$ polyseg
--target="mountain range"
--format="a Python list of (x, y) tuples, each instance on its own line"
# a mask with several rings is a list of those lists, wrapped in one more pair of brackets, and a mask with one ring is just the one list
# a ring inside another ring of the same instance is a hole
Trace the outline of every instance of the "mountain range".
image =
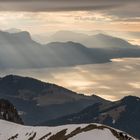
[[(21, 32), (11, 33), (0, 31), (0, 69), (11, 68), (37, 68), (56, 67), (71, 66), (89, 64), (100, 63), (104, 63), (111, 62), (112, 57), (113, 58), (132, 57), (140, 57), (140, 48), (137, 46), (131, 44), (124, 40), (106, 35), (101, 34), (95, 35), (97, 36), (90, 37), (93, 42), (91, 45), (95, 47), (89, 48), (79, 43), (70, 41), (66, 42), (52, 42), (44, 45), (40, 44), (33, 40), (29, 33), (25, 31)], [(98, 38), (98, 41), (95, 40)], [(87, 41), (85, 42), (89, 42), (91, 41)]]
[(53, 120), (46, 122), (45, 122), (40, 125), (57, 125), (72, 124), (91, 123), (99, 123), (111, 126), (112, 127), (122, 130), (138, 138), (140, 138), (140, 132), (139, 134), (140, 126), (140, 98), (138, 97), (132, 96), (128, 96), (118, 101), (105, 103), (98, 103), (88, 107), (78, 113), (76, 113), (66, 116)]
[(92, 104), (100, 102), (109, 102), (99, 97), (94, 95), (90, 96), (86, 96), (82, 94), (78, 94), (75, 92), (71, 91), (67, 89), (54, 84), (46, 83), (32, 78), (13, 75), (9, 75), (2, 78), (0, 78), (0, 97), (8, 100), (12, 102), (20, 113), (21, 116), (25, 124), (29, 124), (33, 125), (38, 124), (47, 120), (51, 119), (70, 114), (71, 113), (77, 112)]
[[(139, 132), (140, 126), (140, 98), (133, 96), (128, 96), (118, 101), (113, 102), (105, 100), (99, 97), (94, 95), (90, 96), (86, 96), (81, 94), (78, 94), (74, 92), (54, 84), (47, 83), (28, 77), (23, 77), (15, 75), (10, 75), (0, 78), (0, 97), (4, 99), (0, 99), (0, 119), (1, 119), (21, 124), (25, 123), (26, 124), (44, 126), (58, 126), (62, 125), (71, 124), (77, 124), (75, 127), (76, 131), (78, 128), (78, 133), (75, 134), (79, 136), (79, 133), (83, 132), (78, 126), (83, 126), (83, 124), (87, 124), (87, 127), (94, 125), (87, 130), (92, 130), (90, 128), (97, 129), (108, 129), (114, 132), (111, 127), (116, 128), (128, 133), (136, 138), (140, 138)], [(36, 126), (36, 131), (34, 128), (30, 128), (35, 130), (35, 132), (31, 134), (35, 137), (39, 132), (39, 136), (47, 136), (44, 133), (40, 134), (42, 130), (38, 132), (38, 128)], [(9, 136), (14, 137), (18, 132), (14, 128), (11, 136), (11, 132)], [(65, 125), (62, 130), (71, 128), (71, 125), (67, 128)], [(4, 123), (4, 129), (10, 126)], [(100, 126), (92, 123), (105, 124)], [(24, 132), (28, 133), (29, 129)], [(17, 134), (21, 137), (21, 133)], [(21, 126), (20, 129), (25, 128)], [(65, 137), (65, 132), (64, 135), (61, 137)], [(3, 126), (3, 121), (1, 121), (1, 122)], [(14, 125), (9, 127), (15, 127)], [(12, 105), (14, 103), (15, 107)], [(122, 140), (125, 138), (123, 136)], [(3, 135), (5, 136), (5, 132)], [(32, 135), (27, 136), (29, 137)]]
[(89, 140), (94, 138), (95, 139), (103, 140), (104, 139), (111, 140), (115, 139), (121, 140), (134, 140), (136, 139), (132, 137), (126, 133), (115, 129), (105, 125), (89, 123), (91, 124), (66, 125), (55, 127), (37, 127), (27, 126), (23, 125), (23, 122), (18, 113), (16, 109), (13, 104), (11, 104), (8, 100), (2, 99), (0, 99), (0, 139), (3, 140), (15, 140), (13, 139), (20, 140), (46, 140), (44, 139), (51, 140), (67, 140), (69, 139), (84, 140), (85, 138)]
[[(78, 42), (90, 48), (122, 48), (135, 46), (131, 44), (127, 41), (123, 39), (113, 36), (107, 35), (108, 34), (99, 33), (95, 33), (92, 35), (88, 35), (83, 33), (79, 33), (71, 31), (59, 31), (53, 34), (54, 35), (46, 36), (45, 38), (45, 35), (40, 37), (39, 38), (39, 35), (35, 37), (34, 35), (33, 37), (34, 39), (41, 43), (46, 42), (57, 42), (55, 41), (62, 42), (67, 42), (69, 41)], [(41, 39), (42, 37), (43, 39), (42, 41)], [(39, 39), (40, 38), (40, 41)]]
[[(42, 82), (42, 81), (29, 77), (25, 77), (14, 75), (8, 75), (0, 78), (0, 101), (0, 120), (0, 129), (4, 128), (0, 133), (0, 137), (5, 138), (10, 140), (19, 138), (21, 140), (26, 139), (30, 140), (37, 139), (43, 140), (47, 136), (51, 140), (62, 140), (62, 139), (66, 140), (70, 138), (79, 139), (89, 136), (90, 130), (97, 131), (102, 130), (102, 139), (107, 135), (107, 139), (109, 140), (108, 135), (112, 139), (129, 140), (134, 139), (122, 132), (115, 129), (119, 129), (128, 133), (135, 137), (140, 138), (139, 129), (140, 131), (140, 98), (132, 96), (125, 97), (118, 101), (112, 102), (101, 98), (95, 95), (87, 96), (83, 94), (77, 93), (55, 84)], [(80, 65), (111, 62), (111, 59), (115, 58), (134, 57), (140, 57), (140, 46), (133, 45), (122, 39), (103, 34), (100, 34), (89, 36), (83, 34), (79, 34), (71, 32), (59, 32), (52, 36), (53, 42), (46, 44), (41, 44), (35, 41), (29, 32), (13, 29), (5, 31), (0, 31), (0, 69), (12, 69), (35, 68), (60, 67)], [(46, 128), (28, 127), (7, 122), (2, 120), (10, 121), (15, 123), (31, 125), (41, 125), (45, 126), (48, 125), (53, 126), (69, 124), (78, 124), (76, 125), (71, 125), (59, 127), (46, 127), (50, 131), (46, 131)], [(7, 135), (5, 131), (7, 131), (13, 127), (16, 128)], [(84, 135), (80, 133), (85, 132), (89, 134), (84, 136)], [(106, 135), (106, 130), (109, 132)], [(92, 124), (94, 123), (100, 123), (98, 124)], [(55, 129), (61, 129), (58, 131)], [(17, 131), (19, 129), (22, 131)], [(68, 134), (66, 130), (68, 130)], [(96, 138), (97, 134), (95, 134)]]

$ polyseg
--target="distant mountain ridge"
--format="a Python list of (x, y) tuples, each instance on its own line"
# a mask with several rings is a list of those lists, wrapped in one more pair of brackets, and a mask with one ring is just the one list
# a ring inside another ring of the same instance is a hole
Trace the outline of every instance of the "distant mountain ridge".
[[(70, 31), (59, 31), (57, 32), (53, 35), (49, 38), (51, 38), (50, 41), (58, 41), (62, 42), (60, 41), (66, 42), (70, 40), (74, 42), (78, 42), (88, 47), (93, 48), (102, 48), (107, 49), (112, 48), (116, 49), (114, 48), (123, 48), (127, 47), (131, 48), (132, 46), (134, 47), (134, 45), (133, 45), (129, 43), (125, 40), (117, 37), (108, 35), (106, 34), (100, 33), (92, 35), (82, 34), (84, 33), (78, 33)], [(139, 47), (137, 46), (135, 46), (135, 47)], [(46, 39), (47, 41), (47, 38)]]
[(14, 28), (10, 28), (5, 30), (4, 31), (4, 32), (13, 33), (23, 32), (22, 31), (21, 29)]
[[(95, 38), (99, 38), (98, 42), (94, 41), (94, 37), (91, 37), (91, 40), (94, 47), (92, 48), (88, 48), (85, 46), (79, 43), (74, 42), (70, 40), (66, 42), (54, 42), (42, 45), (34, 41), (29, 33), (25, 31), (13, 33), (3, 32), (5, 31), (0, 31), (0, 69), (18, 68), (22, 69), (23, 68), (38, 68), (55, 67), (59, 67), (72, 66), (90, 64), (111, 62), (112, 57), (113, 58), (134, 57), (140, 57), (140, 48), (136, 46), (132, 45), (125, 41), (121, 39), (116, 38), (105, 35), (99, 35), (95, 36)], [(115, 45), (112, 44), (116, 41)], [(90, 42), (91, 41), (86, 41), (86, 42)]]
[(30, 124), (35, 125), (47, 120), (65, 115), (72, 113), (77, 112), (83, 109), (88, 106), (98, 102), (109, 102), (97, 96), (87, 96), (80, 94), (78, 94), (65, 88), (55, 85), (56, 84), (47, 83), (28, 77), (24, 77), (13, 75), (9, 75), (2, 78), (0, 78), (0, 97), (8, 100), (13, 103), (18, 110), (22, 113), (21, 116), (25, 124)]
[(140, 131), (140, 99), (139, 97), (131, 96), (127, 96), (120, 100), (115, 102), (107, 103), (104, 104), (100, 103), (95, 104), (86, 108), (82, 111), (78, 113), (73, 114), (66, 116), (44, 123), (44, 125), (61, 125), (68, 124), (93, 123), (99, 123), (111, 126), (112, 127), (125, 131), (138, 138), (140, 138), (139, 129)]
[[(59, 43), (59, 41), (56, 45), (60, 47), (53, 47), (54, 43), (51, 43), (46, 45), (42, 45), (32, 40), (32, 39), (29, 33), (27, 32), (9, 33), (0, 31), (0, 68), (37, 68), (52, 67), (71, 66), (83, 64), (87, 64), (101, 62), (109, 62), (109, 59), (104, 56), (103, 55), (103, 59), (97, 57), (97, 53), (92, 54), (90, 50), (84, 46), (73, 42), (74, 43), (69, 42), (63, 43)], [(65, 48), (64, 46), (71, 46)]]

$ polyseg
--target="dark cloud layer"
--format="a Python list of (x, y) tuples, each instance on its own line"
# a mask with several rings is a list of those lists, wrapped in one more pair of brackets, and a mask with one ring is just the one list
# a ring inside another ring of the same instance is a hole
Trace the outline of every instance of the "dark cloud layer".
[(3, 10), (20, 11), (62, 11), (69, 10), (67, 11), (76, 10), (96, 10), (110, 8), (115, 7), (119, 5), (119, 3), (113, 2), (109, 2), (109, 0), (108, 0), (105, 2), (99, 2), (88, 0), (78, 0), (72, 1), (74, 0), (69, 1), (59, 0), (29, 0), (31, 1), (23, 0), (7, 0), (5, 1), (1, 0), (0, 9)]
[(117, 7), (124, 6), (122, 5), (137, 4), (135, 5), (140, 4), (140, 1), (138, 0), (119, 0), (115, 1), (117, 0), (0, 0), (0, 10), (4, 10), (19, 11), (54, 11), (61, 10), (59, 11), (68, 10), (94, 10), (107, 9), (111, 9)]
[(140, 0), (0, 0), (0, 11), (24, 11), (33, 12), (52, 11), (90, 11), (95, 10), (110, 15), (114, 15), (122, 18), (125, 17), (140, 17), (139, 6), (140, 8)]

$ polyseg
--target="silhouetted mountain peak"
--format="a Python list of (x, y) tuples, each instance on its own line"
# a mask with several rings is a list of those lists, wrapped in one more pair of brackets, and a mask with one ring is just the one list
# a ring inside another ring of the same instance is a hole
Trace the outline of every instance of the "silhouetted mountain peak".
[(0, 35), (8, 35), (10, 33), (6, 32), (3, 32), (5, 31), (0, 30)]
[(112, 36), (106, 34), (100, 33), (93, 36), (105, 38), (109, 37), (112, 38)]
[(10, 74), (11, 75), (7, 75), (2, 78), (5, 79), (10, 79), (17, 78), (21, 78), (21, 76), (14, 75)]
[(133, 103), (140, 102), (140, 98), (135, 96), (128, 96), (124, 97), (121, 101), (125, 103), (131, 103), (132, 102)]
[(12, 33), (13, 35), (17, 37), (21, 37), (25, 39), (31, 40), (31, 37), (30, 33), (26, 31), (21, 31), (23, 32)]
[(78, 51), (77, 53), (78, 53), (84, 49), (85, 51), (86, 47), (85, 46), (79, 43), (71, 41), (66, 41), (68, 42), (52, 42), (47, 44), (47, 47), (53, 48), (57, 49), (57, 54), (60, 48), (61, 51), (66, 51), (67, 49), (70, 53), (71, 50), (72, 52), (75, 51), (75, 52)]
[[(129, 44), (128, 42), (120, 38), (106, 34), (100, 33), (92, 36), (91, 37), (103, 40), (107, 40), (120, 41), (118, 42), (122, 41), (127, 42)], [(109, 43), (108, 41), (107, 43)], [(114, 41), (114, 43), (115, 43), (115, 42)]]
[(47, 45), (58, 46), (70, 46), (75, 45), (84, 46), (81, 44), (76, 42), (70, 41), (66, 41), (68, 42), (52, 42), (47, 44)]
[(122, 48), (126, 47), (126, 48), (130, 47), (132, 47), (130, 48), (135, 47), (126, 40), (122, 39), (118, 37), (112, 36), (105, 33), (97, 33), (99, 34), (90, 35), (79, 33), (68, 31), (60, 31), (58, 32), (52, 36), (52, 42), (53, 40), (56, 41), (65, 41), (65, 42), (70, 40), (76, 42), (78, 42), (88, 47), (95, 48)]
[(6, 31), (4, 32), (13, 33), (17, 33), (22, 31), (22, 30), (15, 28), (11, 28), (3, 31)]
[(8, 75), (2, 78), (1, 79), (1, 80), (9, 82), (16, 80), (18, 80), (22, 78), (21, 76), (14, 75), (10, 74), (12, 75)]

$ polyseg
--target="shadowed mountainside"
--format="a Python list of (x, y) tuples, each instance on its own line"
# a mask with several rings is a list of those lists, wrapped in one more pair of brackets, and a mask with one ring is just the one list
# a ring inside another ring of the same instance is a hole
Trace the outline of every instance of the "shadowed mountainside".
[(44, 121), (58, 117), (72, 113), (77, 112), (83, 109), (88, 106), (98, 102), (107, 102), (107, 101), (99, 97), (94, 95), (92, 96), (87, 96), (80, 94), (78, 94), (65, 88), (58, 86), (54, 84), (46, 83), (32, 78), (13, 75), (9, 75), (2, 78), (0, 78), (0, 97), (6, 99), (7, 99), (13, 103), (20, 112), (22, 118), (26, 125), (27, 124), (31, 124), (33, 125), (38, 124)]
[(43, 123), (40, 125), (58, 125), (71, 124), (90, 123), (99, 123), (108, 125), (119, 129), (127, 132), (136, 137), (140, 138), (139, 129), (140, 131), (140, 98), (132, 96), (127, 96), (120, 100), (115, 102), (107, 103), (98, 103), (88, 107), (81, 111), (81, 112), (73, 114), (67, 116)]

